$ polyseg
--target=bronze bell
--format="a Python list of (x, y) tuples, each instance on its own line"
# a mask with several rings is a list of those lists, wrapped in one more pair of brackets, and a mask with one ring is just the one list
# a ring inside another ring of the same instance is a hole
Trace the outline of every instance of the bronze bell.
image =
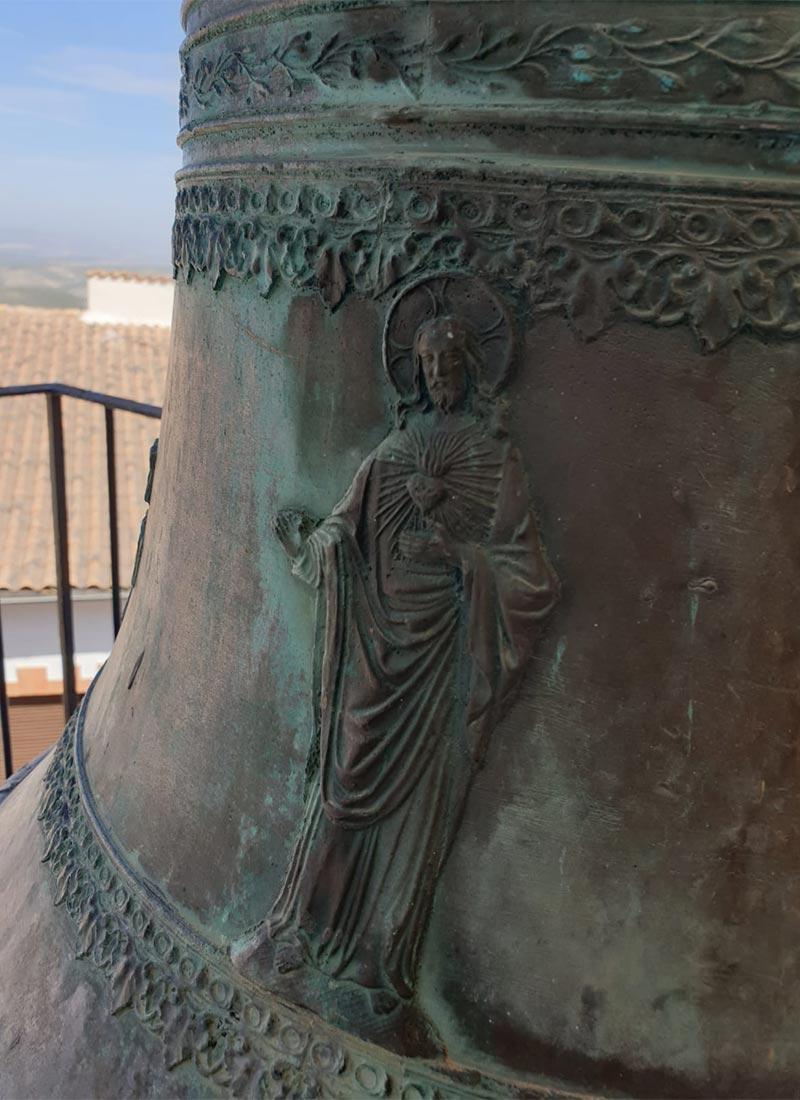
[(796, 3), (471, 0), (186, 0), (174, 257), (177, 291), (165, 416), (135, 588), (114, 650), (51, 757), (21, 783), (0, 808), (2, 1096), (487, 1097), (791, 1097), (800, 1093), (800, 874), (798, 868), (800, 693), (798, 438), (800, 399), (800, 6)]

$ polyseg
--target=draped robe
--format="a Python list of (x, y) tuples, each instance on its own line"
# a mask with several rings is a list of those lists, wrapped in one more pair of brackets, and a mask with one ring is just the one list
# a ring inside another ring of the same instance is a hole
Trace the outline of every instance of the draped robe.
[[(540, 545), (519, 454), (507, 440), (493, 438), (475, 417), (431, 414), (391, 433), (361, 467), (345, 497), (308, 538), (292, 565), (297, 576), (320, 589), (321, 638), (317, 680), (317, 734), (302, 826), (281, 891), (267, 920), (270, 938), (300, 942), (310, 962), (331, 976), (408, 998), (413, 992), (419, 952), (437, 881), (459, 823), (471, 777), (502, 707), (526, 664), (541, 623), (556, 601), (558, 584)], [(402, 531), (429, 537), (439, 524), (463, 555), (434, 550), (422, 560), (404, 557)]]

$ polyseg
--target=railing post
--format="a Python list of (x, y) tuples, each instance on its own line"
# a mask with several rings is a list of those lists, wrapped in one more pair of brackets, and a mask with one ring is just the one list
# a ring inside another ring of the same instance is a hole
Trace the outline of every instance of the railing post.
[(59, 627), (63, 674), (63, 700), (65, 719), (69, 719), (77, 705), (74, 660), (74, 640), (68, 548), (68, 525), (61, 399), (58, 394), (49, 393), (47, 397), (52, 505), (55, 549)]
[(13, 773), (13, 765), (10, 724), (5, 676), (4, 655), (1, 606), (0, 608), (0, 726), (2, 733), (2, 747), (5, 778), (9, 778)]
[(115, 639), (119, 631), (121, 620), (121, 603), (120, 599), (118, 525), (116, 468), (115, 455), (114, 414), (112, 407), (105, 407), (106, 450), (109, 516), (110, 556), (113, 631)]
[[(52, 507), (55, 551), (60, 643), (63, 671), (63, 699), (65, 716), (69, 718), (76, 708), (78, 700), (76, 687), (74, 657), (74, 634), (68, 549), (68, 525), (61, 397), (65, 396), (105, 406), (106, 451), (109, 500), (109, 526), (111, 557), (112, 612), (115, 637), (118, 632), (122, 617), (121, 596), (119, 580), (119, 522), (116, 468), (114, 409), (157, 419), (161, 417), (161, 407), (54, 382), (0, 387), (0, 398), (41, 394), (47, 399)], [(0, 721), (4, 762), (7, 770), (12, 766), (10, 730), (2, 653), (2, 637), (0, 633)]]

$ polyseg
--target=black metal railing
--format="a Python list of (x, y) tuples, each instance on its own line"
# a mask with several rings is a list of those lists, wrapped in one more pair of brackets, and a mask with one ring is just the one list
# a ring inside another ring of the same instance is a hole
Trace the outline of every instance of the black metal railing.
[[(69, 560), (68, 521), (62, 411), (62, 398), (67, 397), (103, 406), (105, 410), (106, 468), (108, 490), (109, 534), (113, 631), (116, 638), (121, 622), (121, 596), (119, 572), (119, 545), (114, 412), (122, 411), (156, 419), (161, 417), (161, 407), (57, 383), (0, 387), (0, 398), (42, 395), (46, 397), (49, 446), (51, 492), (55, 554), (60, 647), (63, 675), (63, 704), (65, 721), (71, 716), (78, 702), (76, 687), (74, 656), (75, 652)], [(13, 773), (11, 731), (5, 673), (2, 621), (0, 614), (0, 720), (4, 768), (7, 777)]]

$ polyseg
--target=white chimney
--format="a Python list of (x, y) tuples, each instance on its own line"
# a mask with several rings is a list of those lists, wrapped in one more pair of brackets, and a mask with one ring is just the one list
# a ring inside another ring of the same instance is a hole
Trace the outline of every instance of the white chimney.
[(122, 271), (102, 271), (95, 270), (87, 272), (87, 308), (82, 318), (88, 324), (139, 324), (169, 327), (171, 323), (174, 284), (171, 276), (145, 275)]

